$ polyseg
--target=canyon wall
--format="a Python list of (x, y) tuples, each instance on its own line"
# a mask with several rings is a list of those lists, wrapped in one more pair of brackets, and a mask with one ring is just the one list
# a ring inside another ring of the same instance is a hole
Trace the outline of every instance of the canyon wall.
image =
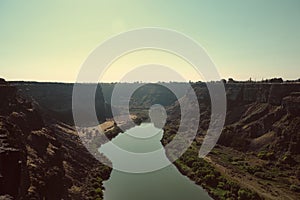
[[(88, 195), (92, 195), (96, 198), (101, 198), (102, 194), (101, 190), (96, 194), (86, 194), (90, 190), (96, 190), (88, 184), (96, 184), (90, 180), (96, 177), (98, 188), (101, 188), (102, 181), (108, 178), (111, 170), (97, 161), (86, 149), (82, 144), (75, 130), (71, 126), (53, 119), (47, 115), (45, 115), (36, 104), (24, 98), (17, 93), (17, 88), (6, 83), (0, 84), (0, 187), (0, 199), (54, 199), (88, 199)], [(57, 97), (59, 103), (61, 97)]]

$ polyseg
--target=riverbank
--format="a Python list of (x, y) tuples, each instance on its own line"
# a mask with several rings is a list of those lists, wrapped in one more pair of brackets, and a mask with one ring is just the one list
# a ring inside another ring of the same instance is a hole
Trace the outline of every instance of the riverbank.
[[(181, 173), (186, 176), (191, 180), (195, 182), (195, 184), (199, 185), (205, 189), (213, 199), (221, 200), (230, 199), (237, 199), (258, 200), (262, 199), (259, 195), (246, 187), (241, 185), (237, 182), (226, 176), (226, 172), (224, 173), (222, 172), (211, 163), (204, 159), (198, 157), (198, 153), (203, 140), (204, 139), (198, 136), (187, 150), (179, 159), (174, 162), (174, 164)], [(168, 144), (172, 137), (172, 129), (169, 129), (169, 127), (165, 127), (164, 138), (162, 139), (162, 143), (164, 146)], [(169, 158), (172, 154), (172, 152), (166, 152), (166, 154)]]
[[(192, 160), (196, 160), (196, 157), (199, 158), (196, 156), (194, 154), (199, 151), (195, 151), (193, 149), (193, 156), (189, 156), (191, 153), (191, 148), (189, 148), (187, 152), (180, 159), (173, 163), (174, 165), (177, 169), (182, 175), (187, 177), (197, 185), (201, 186), (202, 188), (206, 190), (211, 197), (215, 199), (220, 199), (218, 193), (217, 195), (212, 185), (206, 184), (207, 183), (203, 181), (205, 180), (197, 180), (195, 179), (193, 170), (198, 170), (198, 169), (187, 167), (185, 164), (185, 160), (189, 158), (186, 157), (190, 157)], [(100, 125), (101, 127), (106, 129), (105, 134), (105, 135), (111, 140), (117, 136), (118, 136), (118, 134), (122, 133), (122, 130), (115, 125), (112, 121), (108, 121)], [(206, 171), (207, 170), (212, 172), (216, 175), (218, 175), (218, 173), (213, 167), (209, 165), (209, 163), (203, 160), (200, 161), (202, 164), (198, 167), (200, 168), (204, 167)], [(143, 119), (136, 117), (135, 120), (137, 120), (138, 124), (136, 125), (139, 125), (147, 120), (144, 117)], [(126, 130), (130, 129), (133, 126), (129, 126)], [(161, 140), (162, 145), (167, 145), (163, 143), (163, 140)], [(165, 131), (164, 133), (163, 132), (164, 136), (166, 135)], [(199, 161), (195, 161), (195, 163), (199, 162)], [(191, 147), (194, 148), (194, 146)]]
[[(240, 198), (247, 199), (253, 199), (257, 200), (261, 199), (257, 194), (246, 188), (242, 187), (223, 173), (222, 173), (211, 163), (204, 159), (198, 158), (198, 152), (201, 145), (202, 140), (201, 138), (197, 138), (190, 147), (177, 161), (173, 163), (179, 172), (183, 175), (187, 177), (197, 185), (198, 185), (205, 189), (212, 198), (217, 199), (225, 199), (229, 198), (236, 199)], [(118, 127), (116, 126), (113, 121), (107, 121), (100, 125), (103, 130), (105, 130), (105, 135), (111, 140), (123, 131)], [(164, 137), (161, 141), (162, 145), (166, 145), (169, 138), (166, 141), (166, 138), (169, 134), (168, 129), (163, 132)], [(140, 118), (135, 115), (134, 119), (137, 125), (139, 125), (147, 119), (145, 118)], [(128, 130), (134, 126), (128, 126), (124, 121), (124, 125), (128, 127), (122, 130)], [(107, 179), (111, 178), (109, 176)], [(102, 187), (104, 191), (105, 188)]]
[[(104, 153), (112, 162), (117, 169), (117, 170), (113, 170), (109, 180), (104, 182), (104, 185), (106, 189), (104, 193), (104, 199), (107, 200), (121, 199), (128, 200), (137, 199), (150, 200), (155, 199), (170, 200), (168, 199), (177, 200), (187, 199), (192, 200), (202, 199), (205, 200), (211, 200), (211, 198), (205, 190), (197, 185), (185, 176), (172, 164), (168, 161), (162, 145), (160, 141), (163, 135), (162, 130), (157, 128), (151, 123), (143, 123), (139, 126), (137, 126), (126, 131), (126, 134), (121, 134), (113, 139), (113, 143), (121, 148), (130, 152), (138, 153), (155, 151), (159, 150), (157, 157), (153, 161), (150, 156), (145, 163), (148, 163), (144, 167), (140, 165), (139, 160), (135, 159), (135, 161), (130, 159), (130, 155), (128, 158), (124, 154), (122, 157), (124, 161), (120, 161), (120, 157), (115, 154), (111, 154), (110, 147), (112, 143), (105, 144), (100, 148), (100, 152)], [(132, 164), (132, 167), (139, 166), (143, 168), (148, 166), (149, 163), (157, 162), (157, 159), (166, 161), (167, 166), (159, 170), (146, 173), (132, 174), (118, 171), (118, 166), (120, 166), (128, 161)], [(141, 135), (150, 137), (142, 139), (138, 139)]]
[[(106, 157), (102, 154), (98, 152), (99, 147), (109, 141), (116, 137), (119, 134), (123, 131), (116, 125), (114, 121), (110, 119), (98, 125), (103, 131), (103, 135), (101, 135), (99, 131), (97, 131), (98, 127), (83, 128), (79, 129), (80, 131), (78, 134), (80, 135), (80, 139), (86, 144), (88, 144), (89, 151), (95, 156), (101, 156), (105, 161), (111, 165), (111, 161)], [(105, 188), (102, 183), (111, 177), (112, 168), (106, 165), (105, 166), (97, 167), (91, 170), (85, 181), (85, 188), (83, 189), (85, 192), (85, 196), (91, 199), (99, 199), (99, 200), (103, 199), (103, 192)], [(135, 125), (139, 125), (146, 120), (144, 116), (138, 115), (131, 115), (131, 119), (134, 121)], [(121, 123), (122, 125), (122, 129), (125, 130), (132, 128), (132, 124), (125, 121)]]

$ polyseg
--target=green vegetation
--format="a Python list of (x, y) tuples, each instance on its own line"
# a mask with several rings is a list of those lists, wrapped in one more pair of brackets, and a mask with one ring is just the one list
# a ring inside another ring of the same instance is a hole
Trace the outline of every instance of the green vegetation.
[(247, 189), (239, 189), (238, 194), (238, 199), (241, 200), (246, 200), (244, 199), (251, 200), (256, 200), (257, 198), (256, 194), (253, 192)]
[(86, 181), (85, 187), (83, 191), (85, 192), (85, 197), (86, 195), (87, 199), (95, 199), (102, 200), (103, 196), (103, 189), (104, 189), (102, 185), (103, 180), (107, 180), (108, 179), (112, 169), (104, 165), (102, 165), (92, 171), (87, 178)]
[(218, 199), (222, 200), (229, 199), (238, 199), (257, 200), (261, 199), (255, 192), (248, 190), (250, 189), (243, 188), (236, 183), (224, 176), (218, 171), (209, 163), (205, 160), (198, 157), (198, 149), (194, 146), (195, 144), (187, 150), (180, 159), (175, 162), (175, 164), (181, 172), (189, 177), (196, 182), (196, 184), (200, 185), (205, 188), (214, 199)]
[(258, 159), (259, 158), (265, 160), (273, 160), (275, 158), (274, 153), (275, 152), (261, 151), (257, 154)]

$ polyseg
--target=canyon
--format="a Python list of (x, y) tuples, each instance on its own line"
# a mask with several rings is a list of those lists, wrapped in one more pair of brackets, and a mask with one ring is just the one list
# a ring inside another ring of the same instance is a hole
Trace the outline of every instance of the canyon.
[[(225, 125), (217, 145), (205, 159), (198, 158), (198, 151), (201, 146), (210, 122), (210, 110), (211, 106), (209, 92), (204, 82), (191, 83), (199, 101), (200, 113), (200, 120), (197, 135), (193, 143), (183, 156), (174, 163), (180, 172), (206, 189), (214, 199), (296, 199), (300, 194), (300, 131), (300, 82), (233, 82), (227, 81), (225, 85), (227, 100), (227, 109)], [(111, 172), (110, 168), (100, 163), (90, 154), (82, 144), (74, 127), (74, 123), (72, 119), (72, 90), (73, 84), (53, 83), (19, 82), (6, 82), (2, 80), (0, 87), (0, 187), (0, 196), (13, 199), (103, 199), (103, 189), (102, 182), (108, 179)], [(131, 113), (138, 116), (136, 122), (145, 121), (148, 117), (147, 109), (154, 104), (162, 104), (166, 109), (168, 116), (164, 129), (164, 134), (161, 141), (163, 145), (167, 145), (175, 135), (180, 121), (180, 107), (175, 97), (164, 87), (147, 84), (132, 96), (130, 103), (130, 109)], [(96, 107), (99, 124), (104, 122), (112, 117), (112, 109), (119, 109), (110, 105), (111, 93), (115, 85), (105, 84), (99, 84), (96, 95)], [(121, 131), (113, 125), (107, 134), (111, 140)], [(182, 93), (181, 98), (189, 98)], [(129, 83), (124, 87), (131, 87)], [(173, 152), (165, 152), (169, 155)]]

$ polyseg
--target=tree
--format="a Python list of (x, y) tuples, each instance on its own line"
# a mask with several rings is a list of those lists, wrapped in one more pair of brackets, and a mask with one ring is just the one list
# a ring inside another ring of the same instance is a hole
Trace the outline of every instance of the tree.
[(236, 82), (233, 78), (229, 78), (228, 81), (228, 83), (236, 83)]

